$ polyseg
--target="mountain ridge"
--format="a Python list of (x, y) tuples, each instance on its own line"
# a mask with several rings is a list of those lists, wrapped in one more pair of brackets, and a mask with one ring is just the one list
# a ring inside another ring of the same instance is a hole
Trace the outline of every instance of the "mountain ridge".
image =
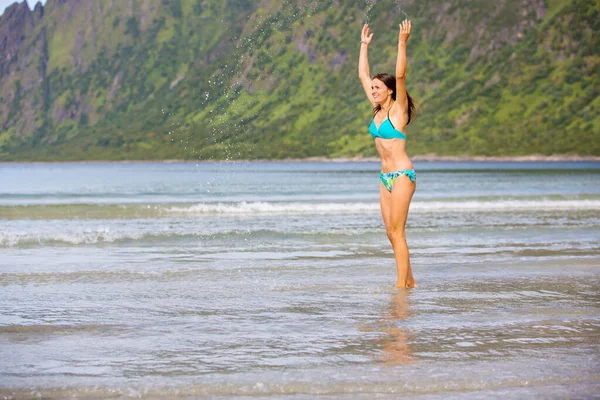
[(406, 12), (416, 27), (409, 42), (408, 88), (421, 105), (420, 114), (408, 131), (410, 155), (436, 153), (443, 156), (508, 156), (565, 154), (600, 155), (599, 89), (594, 83), (600, 69), (597, 34), (599, 1), (502, 0), (494, 3), (461, 0), (416, 2), (405, 0), (401, 11), (395, 2), (382, 0), (363, 7), (341, 1), (274, 1), (124, 0), (49, 0), (44, 7), (38, 2), (32, 11), (25, 2), (10, 6), (0, 20), (0, 160), (234, 159), (375, 156), (374, 147), (366, 128), (370, 109), (356, 76), (359, 35), (363, 20), (370, 23), (376, 35), (370, 51), (372, 72), (394, 71), (396, 26)]

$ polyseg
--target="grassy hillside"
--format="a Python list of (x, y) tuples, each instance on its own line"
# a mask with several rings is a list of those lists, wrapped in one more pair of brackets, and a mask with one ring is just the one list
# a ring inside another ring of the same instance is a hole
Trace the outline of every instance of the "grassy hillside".
[[(339, 1), (197, 0), (144, 0), (81, 2), (73, 0), (49, 0), (41, 17), (26, 23), (24, 39), (8, 62), (0, 63), (0, 160), (72, 160), (256, 158), (375, 155), (372, 140), (367, 130), (371, 110), (356, 76), (361, 24), (367, 20), (376, 34), (370, 49), (371, 73), (394, 70), (398, 23), (406, 14), (412, 19), (414, 32), (409, 41), (408, 91), (420, 102), (419, 118), (408, 130), (410, 154), (471, 155), (575, 154), (600, 156), (599, 73), (599, 0), (501, 0), (494, 2), (467, 0), (405, 2), (402, 10), (393, 0), (371, 3)], [(0, 36), (10, 21), (5, 13), (0, 20)]]

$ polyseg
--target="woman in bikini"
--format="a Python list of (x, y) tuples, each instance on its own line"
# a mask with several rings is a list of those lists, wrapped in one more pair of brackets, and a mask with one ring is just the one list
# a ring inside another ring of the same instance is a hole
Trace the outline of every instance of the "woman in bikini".
[(412, 288), (417, 286), (412, 274), (405, 232), (405, 227), (410, 203), (416, 188), (416, 178), (412, 163), (406, 153), (406, 128), (415, 117), (415, 105), (406, 90), (406, 44), (411, 32), (411, 21), (405, 20), (400, 25), (395, 77), (389, 74), (381, 73), (371, 78), (368, 61), (368, 48), (373, 36), (367, 24), (363, 25), (358, 69), (359, 77), (366, 94), (373, 107), (374, 117), (368, 129), (375, 140), (375, 144), (382, 163), (380, 194), (381, 211), (387, 234), (393, 248), (397, 269), (397, 288)]

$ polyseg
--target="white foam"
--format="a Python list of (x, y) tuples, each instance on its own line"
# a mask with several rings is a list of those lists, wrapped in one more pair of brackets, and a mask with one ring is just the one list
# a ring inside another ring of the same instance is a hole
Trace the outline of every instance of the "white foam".
[(300, 202), (284, 203), (256, 202), (241, 202), (239, 203), (203, 203), (185, 207), (171, 207), (167, 209), (168, 212), (177, 213), (202, 214), (270, 214), (274, 215), (283, 214), (322, 214), (345, 213), (355, 213), (379, 211), (379, 203), (304, 203)]
[[(352, 214), (368, 212), (380, 212), (379, 202), (368, 203), (364, 202), (342, 203), (331, 202), (317, 203), (290, 202), (286, 203), (254, 202), (240, 202), (238, 203), (204, 203), (187, 206), (175, 206), (164, 209), (169, 213), (182, 213), (194, 215), (217, 214), (269, 214), (273, 215), (284, 214)], [(471, 211), (494, 212), (529, 210), (600, 210), (600, 200), (552, 200), (542, 199), (540, 200), (495, 200), (485, 201), (477, 200), (455, 201), (413, 201), (410, 207), (411, 212), (426, 212)]]
[(107, 228), (99, 228), (97, 229), (85, 229), (77, 231), (70, 231), (57, 232), (53, 231), (45, 232), (0, 232), (0, 248), (5, 247), (46, 245), (59, 243), (69, 245), (85, 245), (103, 243), (111, 243), (122, 240), (137, 240), (142, 239), (145, 235), (140, 232), (114, 232)]
[(455, 201), (441, 201), (413, 202), (411, 205), (411, 211), (435, 212), (440, 211), (485, 211), (494, 212), (528, 210), (535, 210), (539, 211), (550, 210), (600, 210), (600, 200), (558, 200), (541, 199), (537, 200), (505, 200), (483, 201), (477, 200)]
[[(20, 246), (75, 245), (89, 245), (132, 240), (136, 241), (155, 238), (161, 240), (171, 237), (194, 237), (232, 235), (238, 233), (235, 229), (231, 231), (224, 231), (217, 225), (211, 225), (202, 229), (171, 228), (161, 224), (147, 230), (147, 226), (131, 226), (124, 219), (122, 225), (112, 229), (105, 225), (99, 225), (83, 218), (75, 227), (60, 221), (50, 225), (36, 225), (32, 230), (10, 229), (0, 230), (0, 248)], [(156, 208), (157, 215), (202, 217), (207, 216), (217, 217), (224, 216), (249, 215), (261, 217), (275, 217), (279, 215), (306, 215), (309, 220), (311, 215), (356, 215), (369, 214), (369, 218), (377, 218), (380, 211), (378, 202), (324, 202), (320, 203), (294, 202), (240, 202), (238, 203), (204, 203), (189, 205), (163, 205)], [(596, 210), (600, 212), (600, 200), (581, 199), (561, 200), (556, 199), (518, 200), (423, 201), (414, 201), (411, 205), (410, 213), (427, 214), (446, 213), (445, 219), (463, 221), (459, 213), (470, 212), (495, 213), (500, 214), (521, 211), (529, 212), (550, 211), (556, 214), (568, 212)], [(82, 221), (88, 221), (82, 226)]]

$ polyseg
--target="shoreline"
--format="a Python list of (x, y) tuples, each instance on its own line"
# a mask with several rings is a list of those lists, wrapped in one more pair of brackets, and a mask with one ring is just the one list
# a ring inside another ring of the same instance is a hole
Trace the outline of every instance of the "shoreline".
[[(297, 162), (314, 162), (331, 163), (354, 162), (379, 162), (379, 157), (344, 157), (330, 158), (321, 156), (319, 157), (296, 158), (274, 159), (247, 159), (225, 160), (214, 159), (204, 160), (187, 160), (183, 159), (151, 160), (93, 160), (87, 161), (83, 160), (73, 161), (0, 161), (0, 165), (15, 164), (111, 164), (156, 163), (168, 164), (185, 163), (270, 163)], [(600, 162), (600, 156), (556, 155), (547, 156), (539, 155), (511, 156), (506, 157), (498, 156), (441, 156), (433, 154), (411, 156), (411, 161), (418, 162)]]

